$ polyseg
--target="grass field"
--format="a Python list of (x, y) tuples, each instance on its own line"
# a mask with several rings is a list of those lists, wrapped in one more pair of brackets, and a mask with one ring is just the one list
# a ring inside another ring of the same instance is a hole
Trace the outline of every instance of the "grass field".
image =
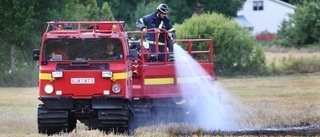
[(249, 117), (251, 124), (256, 124), (255, 127), (270, 127), (303, 126), (320, 125), (320, 85), (320, 74), (311, 74), (309, 75), (299, 75), (289, 76), (269, 77), (251, 78), (235, 79), (222, 79), (220, 80), (222, 84), (232, 95), (240, 100), (244, 104), (254, 113), (256, 117)]
[[(250, 125), (251, 127), (262, 128), (270, 127), (273, 128), (291, 126), (297, 126), (320, 125), (320, 74), (311, 74), (307, 75), (294, 75), (288, 76), (266, 77), (236, 78), (218, 78), (218, 82), (226, 92), (238, 101), (245, 105), (249, 112), (254, 113), (254, 117), (246, 115), (241, 119), (247, 122), (242, 124), (243, 126)], [(0, 136), (11, 136), (13, 137), (28, 136), (32, 137), (37, 136), (46, 136), (37, 134), (37, 105), (41, 102), (37, 100), (37, 92), (38, 88), (34, 87), (29, 88), (0, 88), (1, 97), (0, 98)], [(146, 127), (137, 129), (134, 136), (168, 136), (172, 135), (173, 129), (180, 130), (186, 130), (187, 126), (180, 126), (174, 125), (166, 125), (159, 129), (159, 127)], [(56, 136), (67, 136), (71, 137), (80, 136), (89, 136), (93, 137), (98, 136), (126, 136), (124, 135), (116, 135), (112, 134), (106, 135), (98, 131), (86, 131), (84, 126), (78, 123), (76, 124), (79, 125), (76, 130), (69, 134), (53, 135)]]

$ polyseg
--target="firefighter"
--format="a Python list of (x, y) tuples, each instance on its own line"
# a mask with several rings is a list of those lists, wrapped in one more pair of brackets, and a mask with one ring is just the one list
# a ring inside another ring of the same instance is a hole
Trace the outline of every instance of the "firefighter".
[(111, 43), (107, 43), (106, 47), (105, 54), (110, 56), (113, 55), (114, 55), (113, 47), (114, 49), (114, 44), (110, 42)]
[(58, 48), (56, 48), (50, 53), (48, 57), (49, 57), (50, 60), (60, 60), (58, 61), (64, 60), (68, 60), (68, 58), (66, 54), (65, 55), (65, 51), (64, 53), (62, 49), (61, 51), (61, 49), (57, 47)]
[(106, 45), (106, 46), (103, 56), (106, 57), (107, 60), (121, 60), (123, 58), (122, 53), (121, 45), (120, 41), (108, 41)]
[[(161, 3), (157, 8), (156, 12), (150, 13), (152, 14), (147, 15), (136, 21), (136, 25), (138, 29), (140, 29), (143, 33), (147, 32), (147, 29), (154, 29), (155, 32), (159, 32), (160, 28), (168, 31), (167, 37), (168, 36), (169, 37), (168, 44), (167, 46), (169, 50), (169, 52), (173, 52), (173, 45), (171, 40), (172, 40), (176, 37), (175, 32), (175, 30), (171, 22), (167, 16), (169, 9), (168, 5)], [(152, 53), (156, 52), (156, 48), (155, 43), (156, 45), (155, 38), (155, 34), (153, 33), (147, 33), (146, 36), (146, 40), (149, 44), (150, 46), (150, 50)], [(159, 36), (158, 34), (158, 38), (159, 52), (165, 52), (165, 39), (167, 38), (164, 38), (165, 34), (161, 32)], [(165, 55), (164, 54), (156, 55), (152, 54), (150, 58), (151, 61), (164, 61), (165, 57)], [(168, 61), (173, 60), (173, 55), (170, 54), (169, 59), (170, 60)]]

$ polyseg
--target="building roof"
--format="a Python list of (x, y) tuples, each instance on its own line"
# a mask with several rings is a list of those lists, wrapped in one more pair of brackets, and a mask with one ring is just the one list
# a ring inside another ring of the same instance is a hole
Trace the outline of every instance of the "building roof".
[(270, 0), (280, 4), (293, 9), (296, 9), (296, 6), (293, 5), (282, 1), (280, 0)]
[(240, 15), (236, 17), (235, 20), (239, 25), (244, 27), (247, 28), (251, 28), (254, 26), (242, 15)]

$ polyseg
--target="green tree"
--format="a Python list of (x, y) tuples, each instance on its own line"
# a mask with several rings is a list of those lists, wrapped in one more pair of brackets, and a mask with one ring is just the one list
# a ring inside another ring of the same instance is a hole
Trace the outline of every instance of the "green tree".
[[(194, 0), (175, 1), (171, 0), (158, 0), (154, 1), (138, 0), (126, 0), (125, 2), (117, 0), (107, 0), (110, 6), (114, 16), (116, 20), (124, 21), (128, 24), (127, 27), (128, 30), (135, 30), (135, 22), (140, 18), (142, 13), (149, 14), (145, 12), (148, 11), (155, 12), (157, 7), (160, 3), (166, 3), (169, 7), (169, 17), (173, 23), (182, 23), (185, 19), (190, 18), (193, 14), (197, 13), (198, 14), (214, 11), (224, 14), (227, 16), (234, 17), (236, 16), (237, 12), (242, 6), (244, 0), (223, 0), (225, 1), (217, 0), (198, 0), (198, 2)], [(100, 6), (104, 0), (97, 0)], [(140, 6), (145, 4), (145, 7)]]
[[(6, 71), (10, 69), (12, 73), (1, 73), (0, 77), (7, 80), (3, 82), (12, 83), (25, 83), (20, 80), (26, 79), (24, 80), (27, 82), (32, 80), (29, 79), (34, 77), (33, 73), (28, 73), (34, 70), (36, 66), (31, 57), (32, 49), (39, 47), (42, 35), (46, 27), (48, 21), (61, 20), (99, 20), (97, 4), (95, 0), (85, 1), (87, 3), (83, 3), (80, 1), (74, 0), (68, 1), (52, 0), (48, 1), (30, 0), (26, 1), (12, 0), (2, 0), (0, 6), (0, 12), (1, 18), (0, 23), (1, 49), (2, 53), (0, 55), (2, 60), (0, 64), (2, 68), (0, 70), (2, 71)], [(0, 80), (0, 87), (2, 83)], [(30, 74), (30, 77), (26, 76)]]
[(108, 21), (112, 20), (115, 20), (110, 7), (107, 2), (104, 2), (102, 7), (101, 10), (101, 19), (105, 21), (110, 20)]
[(166, 0), (165, 2), (169, 7), (169, 13), (168, 15), (170, 19), (173, 23), (181, 23), (186, 19), (191, 17), (195, 12), (196, 7), (197, 3), (197, 2), (193, 0), (177, 1), (170, 0)]
[[(46, 22), (54, 20), (71, 20), (76, 18), (81, 20), (85, 18), (85, 17), (89, 18), (98, 18), (91, 14), (87, 14), (87, 16), (80, 18), (74, 15), (81, 15), (81, 12), (88, 13), (95, 13), (93, 12), (87, 12), (74, 1), (61, 1), (55, 0), (47, 1), (27, 0), (29, 1), (7, 0), (3, 0), (0, 6), (0, 11), (2, 18), (0, 21), (0, 30), (2, 30), (0, 33), (2, 39), (8, 46), (13, 47), (15, 54), (13, 55), (16, 59), (16, 63), (18, 66), (23, 64), (27, 64), (27, 67), (34, 67), (32, 59), (30, 57), (33, 49), (40, 45), (41, 36), (46, 26)], [(95, 0), (93, 0), (93, 5), (95, 4)], [(13, 48), (7, 48), (8, 50)]]
[(115, 20), (120, 21), (124, 21), (126, 24), (126, 29), (129, 30), (135, 30), (135, 22), (137, 19), (133, 17), (133, 14), (135, 11), (142, 10), (137, 8), (137, 4), (144, 0), (125, 0), (125, 3), (124, 1), (114, 0), (107, 0), (108, 3), (111, 8), (111, 10), (115, 19)]
[[(78, 18), (78, 21), (83, 21), (80, 19), (84, 19), (90, 21), (94, 21), (99, 20), (99, 9), (97, 3), (97, 1), (95, 0), (75, 0), (75, 5), (71, 5), (68, 7), (73, 6), (75, 7), (70, 9), (79, 8), (81, 9), (81, 11), (77, 13), (79, 14), (80, 13), (84, 15), (83, 18)], [(67, 13), (71, 14), (75, 12), (67, 12)]]
[(198, 11), (200, 10), (200, 13), (213, 12), (215, 12), (223, 14), (226, 16), (231, 17), (236, 17), (237, 15), (237, 11), (241, 8), (242, 8), (243, 1), (233, 0), (223, 0), (225, 1), (217, 0), (199, 0), (199, 3), (201, 3), (200, 9)]
[[(2, 80), (0, 82), (0, 86), (4, 86), (4, 83), (11, 84), (18, 84), (25, 83), (21, 81), (28, 81), (29, 84), (36, 83), (29, 80), (33, 77), (35, 82), (37, 76), (31, 73), (35, 66), (33, 63), (31, 56), (32, 50), (36, 44), (36, 43), (40, 43), (40, 34), (38, 26), (39, 23), (37, 19), (41, 19), (44, 17), (37, 11), (44, 10), (42, 6), (38, 6), (42, 3), (35, 0), (24, 1), (14, 0), (2, 0), (0, 6), (0, 10), (1, 18), (0, 23), (1, 46), (2, 51), (4, 56), (1, 57), (2, 60), (1, 67), (3, 67), (4, 72), (0, 74)], [(53, 2), (49, 2), (44, 4), (49, 4)], [(19, 73), (23, 71), (25, 73)], [(44, 7), (47, 5), (43, 5)]]
[(304, 3), (300, 5), (297, 5), (296, 13), (293, 16), (295, 27), (296, 35), (299, 43), (308, 44), (312, 44), (315, 42), (320, 42), (320, 13), (320, 1), (318, 0), (315, 1), (303, 2)]
[(7, 64), (10, 64), (10, 61), (8, 57), (10, 57), (10, 48), (0, 37), (0, 58), (1, 62), (0, 63), (0, 79), (1, 77), (1, 76), (4, 72), (9, 70), (10, 68), (8, 67), (11, 67)]
[(214, 47), (215, 55), (214, 53), (215, 72), (218, 74), (230, 75), (241, 74), (257, 74), (261, 73), (265, 71), (265, 60), (263, 52), (261, 46), (256, 46), (254, 40), (248, 31), (242, 27), (237, 24), (234, 20), (227, 17), (221, 14), (215, 13), (206, 13), (196, 17), (197, 16), (192, 17), (181, 24), (176, 24), (177, 35), (181, 38), (191, 39), (206, 38), (214, 39)]
[(305, 45), (311, 44), (318, 43), (320, 42), (320, 14), (319, 16), (320, 8), (320, 1), (318, 0), (308, 0), (310, 1), (305, 1), (301, 4), (297, 4), (297, 8), (296, 9), (295, 14), (291, 15), (289, 20), (282, 23), (279, 30), (278, 31), (278, 35), (276, 41), (276, 43), (281, 45), (284, 46), (288, 46), (288, 44), (290, 44), (296, 47), (301, 47)]
[(276, 39), (272, 42), (277, 45), (281, 45), (285, 47), (295, 47), (295, 46), (297, 42), (295, 38), (295, 34), (293, 28), (294, 30), (294, 24), (292, 18), (288, 19), (290, 20), (284, 20), (282, 21), (278, 31)]
[[(33, 24), (37, 23), (33, 16), (38, 14), (34, 11), (36, 2), (33, 0), (28, 1), (8, 0), (3, 0), (0, 9), (0, 13), (2, 14), (2, 18), (0, 21), (0, 30), (2, 30), (0, 34), (6, 46), (10, 46), (12, 48), (6, 48), (6, 52), (13, 53), (13, 55), (8, 56), (8, 60), (11, 60), (11, 67), (12, 71), (15, 71), (15, 65), (22, 65), (26, 59), (28, 60), (27, 56), (30, 55), (27, 49), (32, 49), (32, 43), (35, 39), (36, 33)], [(22, 62), (17, 61), (17, 63), (15, 58), (18, 58), (18, 60), (23, 59), (23, 61)], [(14, 54), (14, 51), (20, 51), (19, 54)]]
[(165, 1), (168, 5), (170, 8), (170, 18), (172, 18), (172, 22), (178, 23), (182, 23), (185, 19), (189, 18), (194, 14), (198, 14), (210, 12), (215, 12), (223, 14), (226, 16), (231, 17), (235, 17), (237, 16), (237, 12), (242, 6), (244, 2), (244, 0), (222, 0), (224, 1), (218, 0), (197, 0), (199, 1), (191, 0), (179, 1), (165, 0)]

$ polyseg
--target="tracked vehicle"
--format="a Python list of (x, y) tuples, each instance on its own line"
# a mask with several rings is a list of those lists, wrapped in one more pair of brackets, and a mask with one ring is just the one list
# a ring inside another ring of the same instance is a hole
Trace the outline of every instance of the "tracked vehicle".
[[(39, 133), (48, 134), (54, 134), (62, 131), (69, 132), (75, 129), (77, 121), (84, 123), (91, 129), (98, 129), (104, 131), (127, 132), (133, 124), (143, 121), (156, 122), (156, 120), (165, 120), (169, 121), (184, 117), (183, 102), (182, 94), (178, 85), (183, 83), (181, 79), (176, 74), (174, 61), (167, 61), (167, 56), (165, 61), (161, 62), (151, 62), (147, 59), (152, 55), (148, 50), (143, 40), (145, 35), (139, 31), (125, 31), (124, 26), (124, 22), (118, 21), (108, 21), (106, 22), (48, 22), (47, 28), (43, 35), (42, 42), (40, 48), (33, 51), (33, 59), (39, 61), (39, 95), (38, 99), (43, 102), (38, 106), (38, 111), (37, 116)], [(174, 41), (183, 46), (190, 55), (194, 55), (207, 73), (213, 76), (213, 41), (210, 39), (178, 39)], [(193, 51), (193, 47), (196, 43), (203, 43), (208, 49), (204, 51)], [(198, 91), (190, 91), (190, 98), (194, 97)], [(169, 52), (161, 53), (157, 51), (155, 54), (174, 54)], [(169, 119), (169, 114), (177, 116)], [(140, 40), (132, 40), (131, 37), (136, 37)], [(158, 39), (156, 38), (155, 42), (158, 49)], [(195, 54), (207, 54), (204, 56), (198, 56)], [(165, 33), (165, 31), (151, 33)]]

